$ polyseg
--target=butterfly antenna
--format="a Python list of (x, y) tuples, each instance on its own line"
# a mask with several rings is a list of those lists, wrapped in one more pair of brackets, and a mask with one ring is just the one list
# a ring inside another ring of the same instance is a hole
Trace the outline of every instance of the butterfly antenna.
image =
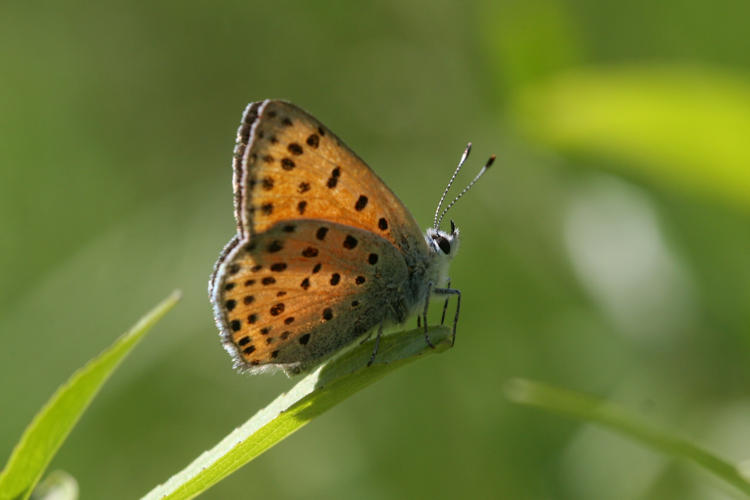
[[(442, 221), (447, 212), (453, 207), (458, 200), (477, 182), (492, 165), (496, 159), (495, 155), (492, 155), (472, 181), (463, 189), (443, 211), (440, 216), (436, 223), (435, 228), (437, 228)], [(451, 178), (451, 183), (453, 180)]]
[(457, 167), (449, 181), (449, 182), (444, 191), (436, 208), (434, 219), (434, 228), (437, 229), (438, 227), (438, 214), (440, 213), (440, 209), (448, 193), (460, 170), (467, 159), (470, 153), (472, 145), (470, 141), (466, 147), (461, 157)]

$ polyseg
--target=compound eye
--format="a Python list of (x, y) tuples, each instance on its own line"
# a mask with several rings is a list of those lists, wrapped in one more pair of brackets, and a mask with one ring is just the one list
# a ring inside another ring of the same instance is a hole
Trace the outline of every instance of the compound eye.
[(443, 237), (437, 237), (436, 240), (440, 249), (445, 253), (443, 254), (449, 255), (451, 250), (450, 242), (445, 238)]

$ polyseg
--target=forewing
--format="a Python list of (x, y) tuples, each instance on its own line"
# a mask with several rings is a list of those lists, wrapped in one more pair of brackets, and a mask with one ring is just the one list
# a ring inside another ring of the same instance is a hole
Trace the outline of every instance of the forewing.
[(407, 209), (374, 172), (337, 137), (313, 117), (292, 104), (276, 100), (267, 100), (249, 105), (245, 112), (238, 134), (234, 165), (235, 206), (240, 235), (246, 237), (262, 233), (279, 221), (299, 219), (321, 219), (364, 229), (383, 237), (404, 252), (413, 252), (426, 246), (417, 223)]
[(396, 248), (382, 237), (357, 228), (320, 220), (300, 219), (278, 223), (245, 243), (236, 238), (228, 246), (224, 258), (217, 266), (211, 292), (217, 322), (227, 349), (233, 356), (236, 366), (254, 372), (270, 368), (282, 368), (288, 373), (296, 373), (317, 364), (323, 359), (389, 317), (389, 305), (407, 279), (406, 265)]

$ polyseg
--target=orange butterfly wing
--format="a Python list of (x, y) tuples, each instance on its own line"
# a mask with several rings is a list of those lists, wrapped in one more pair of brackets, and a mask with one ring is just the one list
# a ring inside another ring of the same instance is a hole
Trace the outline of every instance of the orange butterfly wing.
[(325, 221), (300, 219), (280, 222), (245, 243), (235, 238), (219, 263), (212, 293), (217, 323), (220, 327), (224, 344), (235, 360), (235, 367), (254, 372), (280, 367), (289, 374), (297, 373), (315, 365), (337, 350), (384, 321), (402, 314), (406, 311), (392, 311), (394, 298), (400, 284), (406, 283), (408, 273), (405, 262), (394, 246), (381, 237), (366, 231)]
[(313, 117), (291, 103), (275, 100), (267, 100), (249, 105), (245, 112), (238, 134), (234, 163), (235, 212), (239, 233), (243, 238), (263, 232), (277, 222), (304, 218), (326, 220), (359, 228), (376, 233), (389, 241), (403, 252), (428, 251), (422, 233), (412, 215), (376, 174), (334, 134)]
[(235, 359), (235, 366), (253, 372), (279, 367), (289, 373), (304, 371), (380, 323), (404, 320), (410, 308), (409, 278), (424, 271), (429, 249), (413, 216), (374, 172), (329, 130), (311, 116), (288, 102), (268, 100), (248, 105), (238, 135), (234, 161), (235, 216), (238, 223), (238, 235), (227, 245), (218, 261), (209, 287), (215, 315), (225, 346)]

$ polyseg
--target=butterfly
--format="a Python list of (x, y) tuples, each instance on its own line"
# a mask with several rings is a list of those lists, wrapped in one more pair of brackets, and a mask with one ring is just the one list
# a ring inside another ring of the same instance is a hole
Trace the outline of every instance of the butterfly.
[(469, 143), (438, 205), (433, 226), (424, 235), (409, 211), (368, 165), (317, 119), (287, 101), (266, 100), (248, 104), (238, 131), (233, 164), (234, 205), (237, 233), (222, 250), (209, 282), (209, 293), (222, 341), (238, 369), (252, 373), (281, 370), (290, 375), (307, 371), (356, 339), (378, 328), (373, 357), (384, 325), (403, 323), (418, 311), (425, 326), (425, 341), (431, 345), (427, 333), (427, 304), (433, 295), (458, 298), (453, 328), (454, 339), (460, 304), (460, 292), (449, 285), (448, 268), (459, 247), (459, 232), (451, 220), (450, 233), (438, 229), (445, 213), (495, 161), (493, 155), (474, 179), (438, 217), (438, 213), (448, 191), (471, 149)]

